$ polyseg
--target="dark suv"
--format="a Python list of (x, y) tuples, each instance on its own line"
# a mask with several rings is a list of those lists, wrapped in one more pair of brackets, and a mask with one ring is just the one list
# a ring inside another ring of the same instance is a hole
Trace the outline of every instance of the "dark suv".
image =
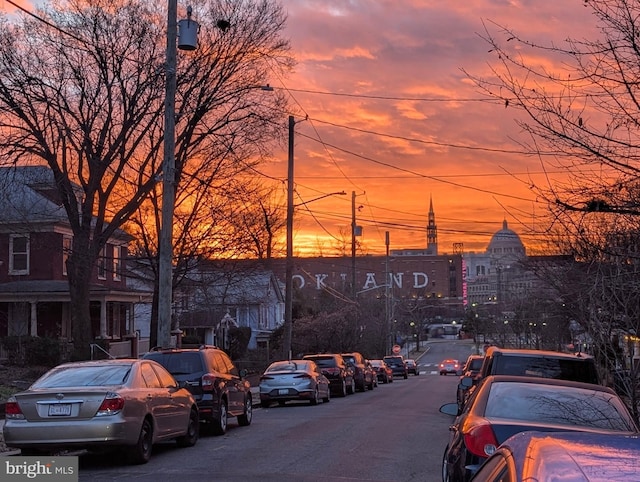
[(321, 371), (330, 382), (331, 391), (338, 396), (343, 397), (349, 394), (355, 393), (355, 382), (353, 369), (348, 366), (341, 354), (316, 354), (312, 355), (305, 355), (302, 359), (309, 359), (314, 361)]
[(458, 387), (458, 404), (461, 409), (476, 385), (482, 382), (485, 377), (492, 375), (510, 375), (549, 378), (596, 384), (601, 383), (593, 356), (584, 353), (577, 354), (529, 349), (505, 349), (493, 346), (486, 351), (479, 373), (475, 376), (463, 376)]
[(214, 434), (219, 435), (225, 434), (229, 417), (237, 417), (239, 426), (247, 426), (251, 424), (252, 418), (252, 399), (249, 382), (243, 379), (227, 354), (221, 349), (211, 346), (203, 346), (195, 349), (171, 349), (151, 351), (145, 354), (144, 358), (153, 360), (161, 364), (171, 373), (181, 386), (185, 386), (195, 397), (199, 410), (201, 421), (207, 423)]
[(408, 377), (408, 370), (403, 357), (399, 355), (385, 356), (383, 360), (392, 370), (394, 376), (401, 376), (405, 379), (409, 378)]
[(356, 389), (363, 392), (367, 389), (373, 390), (375, 385), (375, 376), (372, 370), (367, 368), (367, 360), (358, 352), (354, 352), (352, 353), (343, 353), (342, 356), (346, 363), (353, 369)]

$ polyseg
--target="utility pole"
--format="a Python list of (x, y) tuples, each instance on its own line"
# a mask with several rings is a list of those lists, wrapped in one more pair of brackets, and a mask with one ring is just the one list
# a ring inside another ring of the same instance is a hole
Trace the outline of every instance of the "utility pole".
[(294, 190), (293, 186), (294, 176), (294, 135), (295, 121), (293, 116), (289, 116), (288, 121), (289, 136), (288, 143), (288, 164), (287, 187), (287, 208), (286, 231), (286, 255), (285, 278), (285, 305), (284, 328), (284, 356), (291, 360), (292, 354), (292, 322), (293, 300), (292, 296), (293, 256), (293, 217), (294, 209), (293, 196)]
[(356, 207), (355, 203), (356, 199), (356, 195), (355, 191), (352, 191), (352, 212), (351, 235), (351, 247), (352, 277), (352, 297), (355, 301), (356, 295), (356, 227)]
[(175, 197), (175, 101), (177, 84), (176, 80), (177, 60), (177, 0), (168, 0), (166, 63), (165, 81), (166, 85), (165, 92), (164, 147), (163, 170), (162, 210), (158, 260), (159, 268), (157, 345), (163, 347), (168, 347), (170, 343), (171, 317), (172, 311), (172, 262), (173, 256), (172, 233)]

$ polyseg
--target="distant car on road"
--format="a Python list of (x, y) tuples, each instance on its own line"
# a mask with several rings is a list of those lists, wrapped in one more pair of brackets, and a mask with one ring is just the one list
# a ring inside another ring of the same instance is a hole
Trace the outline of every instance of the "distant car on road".
[(374, 359), (369, 361), (377, 374), (378, 381), (384, 383), (393, 383), (393, 372), (391, 368), (381, 359)]
[(325, 403), (330, 401), (330, 382), (322, 373), (314, 361), (310, 360), (286, 360), (271, 363), (260, 377), (259, 388), (261, 405), (265, 408), (270, 406), (274, 401), (283, 406), (287, 401), (304, 400), (308, 401), (314, 406), (322, 399)]
[(345, 397), (346, 395), (355, 393), (356, 387), (353, 369), (347, 364), (341, 354), (330, 354), (321, 354), (305, 355), (302, 359), (309, 360), (313, 360), (317, 365), (325, 376), (329, 379), (332, 392), (340, 397)]
[(366, 391), (367, 388), (373, 391), (374, 387), (374, 378), (371, 370), (367, 370), (366, 359), (358, 352), (353, 352), (351, 353), (342, 353), (342, 356), (346, 363), (352, 368), (354, 375), (356, 389), (362, 392)]
[[(588, 432), (637, 434), (638, 428), (624, 403), (611, 388), (598, 385), (562, 380), (521, 376), (496, 376), (485, 377), (466, 404), (463, 411), (453, 422), (450, 432), (450, 437), (443, 456), (442, 471), (443, 481), (467, 482), (485, 460), (507, 439), (517, 433), (532, 430), (555, 432), (564, 431), (583, 431)], [(448, 415), (458, 416), (458, 403), (451, 403), (441, 406), (440, 411)]]
[(195, 446), (199, 436), (198, 409), (194, 397), (187, 389), (179, 387), (177, 381), (159, 364), (151, 360), (131, 359), (110, 359), (61, 364), (50, 370), (32, 384), (27, 390), (17, 393), (8, 399), (5, 408), (4, 439), (7, 446), (21, 449), (22, 455), (40, 455), (68, 450), (103, 451), (107, 449), (119, 449), (130, 463), (141, 464), (149, 461), (154, 443), (175, 439), (179, 447)]
[(383, 357), (383, 361), (390, 367), (394, 376), (400, 376), (406, 379), (408, 378), (408, 371), (406, 365), (402, 356), (396, 355), (398, 356), (387, 356)]
[(439, 374), (442, 375), (454, 374), (455, 375), (462, 375), (462, 367), (458, 359), (444, 359), (439, 365)]
[(405, 363), (407, 368), (407, 372), (416, 376), (420, 375), (419, 374), (419, 369), (417, 364), (415, 360), (411, 359), (405, 359)]

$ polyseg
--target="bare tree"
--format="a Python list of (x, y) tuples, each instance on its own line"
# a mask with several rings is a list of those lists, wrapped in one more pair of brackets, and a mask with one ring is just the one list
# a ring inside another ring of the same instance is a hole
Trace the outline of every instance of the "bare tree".
[[(3, 19), (0, 30), (0, 163), (7, 165), (26, 163), (46, 164), (52, 169), (58, 190), (74, 234), (68, 269), (71, 299), (72, 331), (76, 357), (86, 358), (91, 337), (88, 294), (92, 268), (105, 242), (149, 201), (148, 220), (158, 222), (159, 181), (162, 167), (165, 34), (166, 13), (162, 6), (136, 0), (75, 0), (48, 4), (37, 11), (37, 17), (25, 15)], [(281, 7), (274, 1), (212, 0), (200, 2), (193, 14), (201, 24), (198, 51), (178, 57), (178, 93), (176, 101), (176, 178), (181, 196), (176, 205), (178, 224), (195, 226), (199, 220), (197, 208), (212, 195), (193, 187), (199, 185), (215, 191), (220, 173), (228, 180), (265, 156), (269, 145), (263, 141), (278, 132), (273, 120), (283, 99), (277, 96), (256, 97), (257, 88), (273, 71), (284, 73), (292, 64), (287, 42), (280, 35), (286, 17)], [(151, 233), (147, 241), (152, 245), (155, 235)], [(78, 200), (76, 185), (83, 193)]]

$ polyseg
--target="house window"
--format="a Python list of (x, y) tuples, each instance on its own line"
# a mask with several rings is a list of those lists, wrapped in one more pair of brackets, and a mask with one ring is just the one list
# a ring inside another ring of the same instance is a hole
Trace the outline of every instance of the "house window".
[(63, 262), (62, 267), (62, 272), (65, 276), (68, 274), (67, 269), (67, 263), (69, 259), (71, 253), (72, 245), (72, 238), (69, 236), (63, 236), (63, 241), (62, 239), (63, 244), (62, 261)]
[(10, 235), (9, 256), (9, 274), (14, 275), (25, 275), (29, 274), (29, 237), (22, 235)]
[(122, 251), (121, 246), (113, 246), (113, 281), (121, 281), (121, 253)]
[(106, 280), (107, 261), (106, 258), (106, 246), (103, 246), (100, 252), (98, 260), (98, 278), (102, 280)]

